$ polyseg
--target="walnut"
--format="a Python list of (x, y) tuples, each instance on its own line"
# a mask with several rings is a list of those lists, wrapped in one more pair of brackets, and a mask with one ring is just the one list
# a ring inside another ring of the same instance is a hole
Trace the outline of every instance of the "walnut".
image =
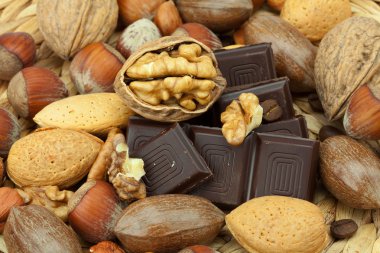
[(67, 203), (74, 193), (74, 192), (66, 190), (60, 191), (58, 186), (43, 186), (39, 187), (27, 187), (21, 188), (25, 193), (29, 195), (30, 199), (31, 199), (30, 204), (40, 205), (43, 206), (51, 211), (55, 214), (62, 220), (66, 223), (68, 216), (68, 208)]
[(104, 180), (105, 178), (106, 172), (111, 163), (111, 155), (113, 151), (113, 146), (112, 142), (115, 135), (121, 132), (120, 129), (116, 128), (112, 128), (109, 132), (106, 141), (102, 147), (98, 155), (89, 172), (87, 179), (87, 181), (92, 180)]
[(114, 136), (112, 143), (113, 145), (113, 151), (111, 155), (111, 164), (108, 170), (109, 181), (113, 184), (119, 197), (123, 200), (131, 201), (134, 199), (141, 199), (146, 197), (146, 189), (144, 183), (140, 180), (145, 174), (144, 167), (144, 163), (142, 159), (134, 158), (129, 158), (128, 146), (126, 145), (124, 134), (119, 133)]
[(231, 104), (227, 106), (226, 110), (221, 115), (221, 120), (223, 124), (222, 132), (228, 143), (232, 145), (238, 145), (242, 144), (245, 138), (253, 129), (254, 129), (261, 125), (263, 113), (263, 108), (259, 104), (259, 100), (257, 96), (252, 93), (242, 93), (237, 100), (233, 100)]
[(208, 110), (221, 94), (226, 85), (226, 81), (222, 76), (217, 64), (215, 57), (210, 49), (194, 39), (182, 37), (165, 37), (143, 47), (134, 54), (127, 60), (116, 79), (114, 84), (115, 90), (135, 112), (149, 119), (166, 122), (182, 121), (196, 116)]

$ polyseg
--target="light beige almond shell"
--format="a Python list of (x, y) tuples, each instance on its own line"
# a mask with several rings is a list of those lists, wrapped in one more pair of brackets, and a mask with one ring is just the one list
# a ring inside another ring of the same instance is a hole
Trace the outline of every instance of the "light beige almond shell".
[(322, 39), (324, 35), (336, 25), (352, 15), (350, 1), (348, 0), (315, 0), (311, 1), (299, 0), (286, 0), (281, 11), (281, 17), (297, 28), (302, 33), (311, 41), (318, 41)]
[(118, 5), (116, 0), (64, 0), (39, 0), (37, 3), (37, 15), (39, 28), (49, 46), (56, 54), (65, 59), (71, 57), (77, 52), (89, 44), (94, 42), (105, 41), (113, 32), (117, 24), (118, 12)]
[(378, 156), (367, 147), (355, 140), (347, 136), (333, 136), (321, 143), (320, 152), (320, 159), (321, 175), (323, 182), (326, 187), (336, 198), (349, 207), (363, 209), (371, 209), (380, 208), (380, 188), (378, 185), (380, 181), (380, 160)]
[(33, 119), (40, 127), (56, 127), (77, 130), (82, 130), (94, 134), (106, 135), (112, 127), (118, 127), (122, 128), (127, 125), (129, 117), (135, 113), (122, 101), (122, 100), (116, 93), (95, 93), (93, 94), (89, 94), (73, 96), (60, 100), (50, 104), (40, 111)]
[(322, 213), (317, 206), (309, 202), (298, 199), (280, 196), (267, 196), (253, 199), (241, 205), (226, 216), (226, 222), (229, 229), (235, 238), (248, 252), (259, 253), (319, 253), (324, 249), (328, 242), (328, 238), (327, 227), (324, 223), (324, 218)]
[(10, 150), (7, 162), (7, 171), (8, 175), (15, 184), (21, 187), (32, 186), (45, 186), (50, 185), (57, 186), (61, 189), (67, 188), (73, 185), (86, 176), (91, 166), (95, 160), (100, 150), (103, 143), (100, 139), (85, 132), (81, 132), (65, 129), (40, 129), (24, 137), (15, 142)]
[[(214, 55), (210, 49), (200, 42), (189, 37), (172, 37), (168, 36), (146, 44), (136, 52), (129, 57), (117, 75), (114, 85), (115, 90), (127, 104), (133, 110), (138, 114), (150, 119), (163, 122), (174, 122), (183, 121), (197, 116), (207, 111), (220, 96), (226, 86), (226, 81), (223, 77), (218, 67), (218, 64)], [(139, 99), (124, 82), (125, 74), (128, 68), (132, 65), (142, 56), (146, 53), (167, 48), (173, 48), (178, 45), (183, 43), (196, 43), (200, 45), (204, 51), (210, 54), (217, 70), (217, 77), (212, 80), (217, 84), (213, 92), (213, 100), (207, 105), (193, 111), (188, 110), (178, 105), (160, 105), (154, 106), (144, 102)]]
[(380, 23), (371, 18), (361, 17), (351, 17), (336, 26), (326, 34), (320, 43), (315, 62), (315, 75), (316, 89), (324, 109), (326, 117), (330, 120), (336, 120), (343, 117), (352, 94), (361, 86), (365, 84), (380, 82), (380, 39)]

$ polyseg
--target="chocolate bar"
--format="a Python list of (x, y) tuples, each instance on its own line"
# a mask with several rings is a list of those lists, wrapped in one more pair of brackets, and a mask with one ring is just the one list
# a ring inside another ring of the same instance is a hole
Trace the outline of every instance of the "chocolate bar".
[(266, 124), (261, 125), (260, 127), (254, 130), (255, 132), (262, 133), (268, 133), (286, 135), (292, 135), (304, 138), (308, 138), (308, 132), (306, 120), (301, 116), (302, 117), (297, 117), (293, 119), (275, 122), (274, 123)]
[(243, 144), (239, 146), (231, 146), (225, 140), (219, 128), (192, 126), (190, 130), (190, 138), (193, 142), (195, 147), (204, 158), (214, 174), (213, 178), (196, 189), (192, 193), (206, 198), (213, 202), (220, 207), (226, 209), (232, 209), (252, 198), (267, 195), (280, 195), (304, 199), (312, 201), (318, 160), (318, 142), (302, 138), (261, 133), (252, 133), (247, 136)]
[(130, 157), (135, 157), (142, 158), (144, 162), (144, 167), (146, 174), (143, 178), (149, 196), (161, 194), (176, 193), (186, 193), (202, 183), (212, 176), (212, 172), (200, 154), (199, 154), (178, 123), (174, 123), (170, 128), (164, 130), (157, 136), (147, 142), (132, 153)]
[(283, 110), (282, 116), (278, 121), (293, 119), (295, 115), (292, 98), (289, 87), (289, 79), (285, 77), (259, 83), (258, 85), (252, 84), (235, 87), (229, 90), (229, 92), (222, 95), (216, 103), (214, 111), (214, 115), (219, 115), (218, 119), (214, 122), (214, 126), (221, 126), (220, 115), (225, 109), (233, 100), (238, 98), (241, 93), (253, 93), (259, 98), (260, 102), (270, 99), (276, 100)]
[(216, 50), (214, 53), (223, 76), (227, 82), (227, 86), (233, 86), (259, 82), (265, 80), (276, 78), (276, 74), (273, 54), (270, 43), (264, 43), (262, 44), (257, 44), (229, 50)]
[(132, 153), (140, 147), (142, 146), (154, 137), (158, 135), (163, 131), (168, 128), (173, 124), (169, 123), (165, 123), (153, 121), (140, 117), (134, 116), (129, 118), (128, 123), (126, 134), (126, 138), (127, 144), (129, 148), (129, 152)]

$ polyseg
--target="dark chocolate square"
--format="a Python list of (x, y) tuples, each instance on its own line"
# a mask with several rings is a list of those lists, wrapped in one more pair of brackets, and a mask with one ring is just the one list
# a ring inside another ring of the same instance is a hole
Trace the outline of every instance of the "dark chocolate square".
[(233, 209), (245, 201), (247, 185), (247, 179), (251, 173), (253, 165), (253, 156), (254, 134), (250, 134), (240, 146), (232, 146), (227, 143), (219, 128), (214, 128), (195, 126), (190, 127), (190, 138), (193, 142), (195, 147), (204, 158), (213, 173), (212, 179), (202, 185), (192, 192), (192, 194), (201, 196), (207, 198), (218, 206), (225, 209)]
[(303, 199), (311, 201), (313, 198), (315, 186), (319, 154), (319, 142), (303, 138), (261, 133), (257, 133), (254, 169), (254, 173), (251, 179), (253, 181), (248, 185), (252, 185), (250, 193), (247, 200), (256, 197), (271, 195), (278, 195)]
[(270, 43), (265, 43), (261, 44), (251, 45), (239, 48), (227, 50), (218, 50), (214, 52), (220, 69), (227, 82), (227, 86), (233, 86), (259, 82), (260, 81), (276, 78), (276, 74), (273, 54)]
[(308, 138), (308, 132), (307, 125), (306, 121), (303, 116), (301, 116), (293, 119), (275, 122), (261, 125), (260, 127), (254, 130), (254, 132), (261, 133), (281, 134), (282, 135), (292, 135), (304, 138)]
[(144, 163), (144, 167), (146, 174), (143, 178), (149, 196), (154, 195), (173, 193), (185, 193), (193, 189), (212, 176), (212, 172), (200, 154), (199, 154), (178, 123), (176, 123), (170, 128), (165, 130), (132, 153), (131, 157), (143, 158)]
[(262, 102), (268, 99), (272, 99), (276, 100), (283, 110), (282, 116), (278, 121), (286, 120), (294, 118), (295, 114), (293, 106), (293, 102), (289, 87), (289, 78), (279, 78), (265, 82), (259, 84), (261, 85), (255, 86), (254, 84), (250, 85), (244, 85), (240, 87), (235, 87), (231, 92), (223, 94), (219, 99), (216, 104), (214, 113), (219, 116), (218, 121), (214, 122), (215, 126), (221, 126), (220, 115), (233, 100), (238, 99), (239, 95), (243, 93), (254, 93), (259, 98), (260, 102)]

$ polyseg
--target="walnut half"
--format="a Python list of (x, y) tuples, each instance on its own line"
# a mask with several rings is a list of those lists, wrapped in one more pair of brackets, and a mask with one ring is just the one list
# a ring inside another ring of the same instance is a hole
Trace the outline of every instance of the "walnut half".
[(109, 181), (113, 184), (119, 197), (123, 200), (131, 201), (135, 199), (141, 199), (146, 197), (146, 189), (144, 183), (140, 180), (145, 174), (144, 167), (144, 163), (142, 159), (134, 158), (129, 158), (128, 147), (126, 143), (124, 135), (119, 133), (114, 136), (112, 143), (113, 145), (113, 151), (111, 155), (111, 164), (107, 172), (109, 177)]
[(261, 124), (263, 115), (263, 108), (260, 106), (258, 97), (252, 93), (242, 93), (237, 100), (233, 100), (230, 105), (228, 105), (225, 111), (221, 115), (221, 120), (223, 124), (222, 128), (222, 132), (228, 143), (236, 146), (242, 144), (245, 138), (253, 129), (257, 128)]
[(201, 43), (193, 39), (185, 37), (165, 37), (147, 45), (139, 50), (128, 59), (120, 71), (114, 83), (115, 90), (135, 112), (147, 118), (158, 121), (170, 122), (186, 120), (196, 116), (208, 110), (213, 103), (218, 99), (226, 85), (226, 81), (222, 76), (213, 53), (210, 49)]
[(44, 186), (40, 187), (27, 187), (21, 188), (25, 193), (29, 195), (30, 199), (31, 199), (30, 204), (40, 205), (43, 206), (51, 211), (55, 214), (62, 220), (66, 223), (68, 216), (68, 208), (67, 203), (74, 193), (74, 192), (66, 190), (60, 191), (58, 186)]

